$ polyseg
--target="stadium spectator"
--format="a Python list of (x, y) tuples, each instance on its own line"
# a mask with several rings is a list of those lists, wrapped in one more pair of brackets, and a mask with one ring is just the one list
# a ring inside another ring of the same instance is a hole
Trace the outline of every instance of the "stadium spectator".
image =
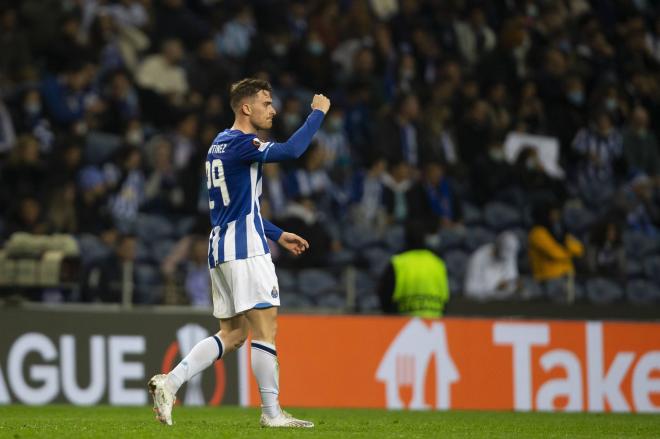
[(611, 117), (607, 112), (601, 110), (594, 115), (591, 127), (582, 128), (577, 134), (573, 143), (573, 148), (579, 159), (576, 172), (576, 183), (580, 196), (590, 206), (596, 206), (607, 201), (613, 196), (621, 176), (623, 152), (622, 138), (619, 132), (613, 124)]
[(642, 173), (652, 177), (660, 176), (660, 148), (654, 133), (649, 130), (649, 115), (645, 108), (641, 106), (637, 106), (633, 110), (631, 114), (629, 126), (623, 132), (623, 151), (625, 158), (629, 176)]
[(390, 262), (381, 276), (378, 287), (378, 291), (382, 310), (386, 313), (394, 313), (429, 318), (441, 317), (450, 296), (447, 273), (443, 260), (425, 247), (424, 242), (427, 228), (423, 222), (410, 221), (405, 226), (406, 247), (405, 251), (392, 257)]
[(422, 184), (427, 200), (425, 204), (429, 207), (432, 214), (436, 219), (436, 225), (442, 228), (449, 228), (461, 225), (462, 217), (462, 201), (456, 192), (452, 183), (445, 173), (445, 167), (439, 161), (427, 161), (424, 167)]
[(626, 256), (623, 244), (621, 224), (613, 218), (607, 218), (592, 228), (587, 241), (585, 252), (585, 256), (588, 270), (591, 274), (613, 279), (620, 282), (625, 281), (626, 271)]
[(113, 252), (104, 258), (94, 261), (83, 276), (82, 293), (83, 301), (88, 302), (132, 303), (141, 299), (133, 296), (135, 281), (136, 238), (131, 235), (123, 235), (118, 238), (116, 246)]
[(184, 50), (181, 41), (177, 39), (169, 39), (163, 42), (160, 53), (150, 55), (141, 62), (136, 71), (136, 82), (142, 87), (153, 91), (167, 97), (170, 103), (177, 105), (182, 104), (185, 96), (189, 89), (189, 85), (187, 79), (185, 70), (180, 65), (184, 57)]
[(412, 174), (413, 171), (410, 165), (405, 161), (400, 161), (390, 165), (388, 171), (382, 178), (384, 188), (383, 195), (383, 201), (390, 223), (405, 223), (408, 219), (424, 217), (428, 218), (430, 211), (428, 204), (427, 196), (421, 184), (415, 184)]
[(493, 243), (488, 243), (481, 246), (470, 256), (465, 277), (464, 293), (468, 297), (478, 300), (495, 300), (512, 298), (520, 289), (521, 285), (518, 273), (517, 256), (520, 244), (516, 235), (511, 232), (502, 232)]
[(558, 291), (558, 296), (567, 297), (570, 302), (574, 296), (574, 283), (575, 269), (574, 260), (582, 256), (584, 252), (583, 245), (573, 236), (565, 231), (561, 218), (561, 209), (556, 205), (544, 203), (536, 205), (533, 212), (534, 224), (528, 235), (528, 248), (530, 264), (534, 278), (545, 286), (547, 291)]

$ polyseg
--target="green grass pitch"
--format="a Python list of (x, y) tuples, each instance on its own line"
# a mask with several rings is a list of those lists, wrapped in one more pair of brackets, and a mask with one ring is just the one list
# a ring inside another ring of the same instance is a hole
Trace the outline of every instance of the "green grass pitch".
[(660, 415), (610, 414), (568, 414), (459, 411), (437, 412), (422, 412), (346, 409), (291, 409), (291, 414), (315, 421), (316, 427), (310, 430), (284, 430), (262, 429), (258, 424), (259, 410), (233, 407), (211, 408), (174, 408), (175, 425), (169, 428), (156, 422), (149, 408), (141, 408), (49, 406), (40, 407), (0, 406), (0, 438), (129, 438), (287, 438), (291, 437), (326, 438), (574, 438), (660, 438)]

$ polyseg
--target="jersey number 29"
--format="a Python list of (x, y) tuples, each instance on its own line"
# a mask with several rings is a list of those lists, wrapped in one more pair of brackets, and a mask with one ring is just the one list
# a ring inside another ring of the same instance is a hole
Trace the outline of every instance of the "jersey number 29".
[[(220, 189), (223, 205), (228, 206), (230, 202), (230, 198), (225, 178), (224, 170), (222, 162), (220, 159), (214, 159), (212, 162), (208, 161), (206, 163), (207, 187), (209, 190), (213, 187)], [(214, 201), (210, 199), (209, 204), (210, 209), (214, 209), (215, 205)]]

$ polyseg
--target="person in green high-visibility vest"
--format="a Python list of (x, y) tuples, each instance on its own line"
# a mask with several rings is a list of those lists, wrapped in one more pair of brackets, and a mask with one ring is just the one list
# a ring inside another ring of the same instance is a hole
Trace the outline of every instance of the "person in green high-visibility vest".
[(426, 228), (423, 222), (413, 221), (406, 224), (406, 251), (392, 256), (390, 262), (381, 277), (378, 289), (382, 308), (385, 313), (395, 313), (427, 318), (441, 317), (450, 296), (446, 268), (442, 259), (424, 246), (425, 232)]

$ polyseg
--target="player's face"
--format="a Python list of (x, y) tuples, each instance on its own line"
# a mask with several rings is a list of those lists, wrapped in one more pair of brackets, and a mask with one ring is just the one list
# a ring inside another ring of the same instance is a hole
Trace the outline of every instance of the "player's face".
[(252, 105), (252, 112), (250, 116), (251, 123), (258, 129), (263, 130), (269, 129), (272, 127), (273, 117), (277, 114), (272, 104), (272, 98), (270, 92), (261, 89), (254, 98)]

